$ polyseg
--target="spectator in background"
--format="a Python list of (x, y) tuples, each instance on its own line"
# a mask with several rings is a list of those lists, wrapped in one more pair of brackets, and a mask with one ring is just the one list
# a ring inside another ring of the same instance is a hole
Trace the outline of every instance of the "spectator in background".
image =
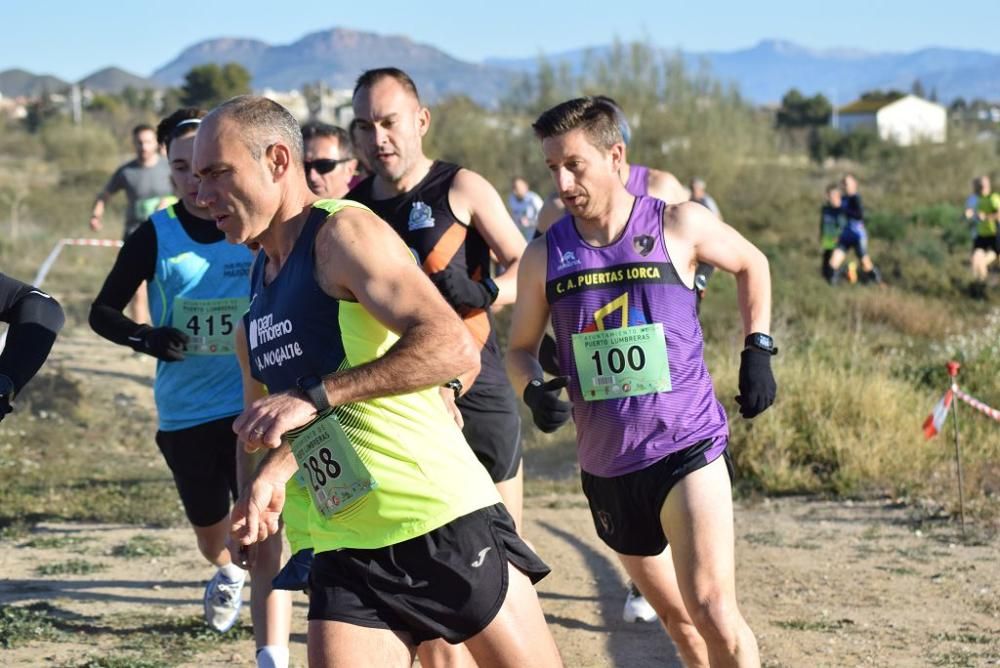
[(986, 285), (990, 265), (997, 259), (1000, 248), (998, 232), (998, 220), (1000, 220), (1000, 193), (992, 192), (990, 178), (983, 176), (978, 179), (976, 214), (977, 224), (971, 259), (973, 278), (969, 293), (973, 299), (987, 300)]
[(720, 220), (724, 220), (717, 204), (713, 198), (706, 192), (706, 183), (702, 178), (696, 177), (690, 181), (690, 200), (701, 204), (707, 208)]
[(348, 132), (342, 128), (316, 121), (301, 126), (305, 152), (304, 159), (305, 172), (310, 191), (324, 199), (341, 199), (346, 195), (355, 176), (358, 161), (354, 154), (352, 143)]
[[(706, 183), (702, 178), (696, 177), (690, 181), (690, 201), (696, 202), (709, 209), (721, 222), (723, 219), (720, 209), (714, 199), (706, 192)], [(696, 306), (700, 313), (700, 303), (704, 297), (707, 288), (707, 284), (715, 269), (712, 265), (699, 261), (695, 274), (695, 287), (697, 291), (698, 299)]]
[[(374, 173), (363, 152), (359, 151), (356, 154), (357, 161), (356, 168), (356, 173), (350, 184), (351, 189), (363, 181)], [(358, 146), (359, 139), (357, 134), (358, 124), (358, 119), (351, 119), (348, 128), (348, 133), (352, 146)]]
[[(102, 220), (107, 202), (115, 193), (124, 190), (127, 198), (123, 239), (127, 238), (155, 211), (176, 201), (170, 179), (170, 173), (167, 161), (161, 154), (155, 130), (145, 123), (133, 127), (132, 136), (136, 158), (118, 168), (105, 186), (98, 194), (93, 205), (89, 224), (92, 230), (99, 231), (103, 228)], [(149, 322), (148, 300), (143, 284), (132, 299), (132, 319), (139, 323)]]
[(515, 177), (512, 182), (512, 190), (508, 197), (508, 205), (512, 217), (525, 239), (529, 242), (534, 236), (538, 217), (543, 205), (543, 200), (538, 194), (530, 190), (528, 182), (523, 177)]
[(979, 176), (972, 179), (972, 193), (966, 198), (963, 215), (965, 222), (969, 225), (972, 238), (976, 237), (979, 220), (978, 213), (978, 203), (979, 199), (983, 194), (982, 188), (984, 179), (989, 177)]
[(824, 277), (829, 281), (832, 275), (832, 270), (830, 266), (830, 260), (842, 231), (846, 224), (846, 217), (843, 211), (841, 193), (836, 183), (832, 183), (826, 187), (825, 201), (821, 209), (819, 236), (822, 250), (822, 257), (821, 270)]
[(851, 174), (847, 174), (841, 179), (842, 210), (845, 216), (845, 224), (838, 239), (836, 247), (831, 255), (828, 273), (831, 285), (838, 283), (847, 267), (845, 263), (848, 251), (853, 249), (860, 260), (862, 272), (860, 277), (861, 283), (881, 283), (881, 274), (874, 264), (868, 252), (868, 238), (864, 223), (864, 214), (856, 178)]

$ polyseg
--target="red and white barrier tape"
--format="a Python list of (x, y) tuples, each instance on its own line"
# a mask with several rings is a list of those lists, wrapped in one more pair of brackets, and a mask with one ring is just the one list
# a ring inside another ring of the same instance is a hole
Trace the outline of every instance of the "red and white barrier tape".
[(975, 398), (965, 393), (958, 388), (957, 384), (953, 384), (952, 389), (956, 397), (982, 413), (996, 421), (1000, 422), (1000, 411), (989, 406)]
[(109, 239), (77, 238), (67, 238), (61, 240), (63, 245), (80, 246), (120, 247), (123, 246), (123, 241), (119, 240)]

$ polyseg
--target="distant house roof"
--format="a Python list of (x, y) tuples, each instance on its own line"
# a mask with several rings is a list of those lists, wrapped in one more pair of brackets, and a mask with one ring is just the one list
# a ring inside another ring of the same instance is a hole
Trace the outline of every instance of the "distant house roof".
[(844, 114), (859, 114), (876, 113), (881, 109), (899, 100), (904, 96), (894, 97), (889, 97), (870, 99), (859, 99), (839, 109), (837, 113)]

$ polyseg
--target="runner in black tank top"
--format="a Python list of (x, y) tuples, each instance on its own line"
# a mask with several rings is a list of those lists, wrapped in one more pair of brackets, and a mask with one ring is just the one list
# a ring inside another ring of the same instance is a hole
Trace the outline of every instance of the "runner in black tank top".
[[(430, 126), (430, 112), (422, 105), (411, 77), (392, 67), (364, 72), (359, 78), (353, 95), (355, 147), (360, 158), (370, 165), (374, 176), (358, 185), (347, 197), (363, 202), (396, 229), (447, 301), (460, 313), (482, 349), (480, 376), (459, 378), (468, 392), (458, 400), (447, 390), (441, 398), (462, 428), (468, 443), (490, 474), (518, 529), (521, 524), (522, 475), (518, 408), (502, 366), (490, 313), (491, 307), (514, 303), (516, 298), (517, 268), (526, 244), (495, 188), (480, 175), (451, 164), (435, 162), (424, 154), (422, 140)], [(421, 665), (431, 668), (471, 664), (469, 652), (464, 646), (435, 641), (420, 644), (417, 652)], [(489, 275), (491, 253), (505, 271), (494, 280)], [(451, 343), (443, 339), (438, 345), (446, 347)]]
[[(462, 317), (481, 347), (481, 371), (475, 379), (461, 379), (467, 392), (455, 401), (466, 439), (493, 479), (519, 527), (522, 491), (520, 425), (517, 402), (507, 378), (494, 327), (490, 306), (512, 303), (516, 296), (516, 271), (525, 243), (494, 187), (476, 173), (447, 162), (430, 160), (423, 154), (422, 137), (429, 126), (430, 114), (421, 104), (411, 79), (397, 69), (367, 71), (359, 80), (354, 97), (356, 150), (370, 162), (375, 174), (356, 186), (346, 197), (367, 205), (402, 237), (416, 259), (447, 300)], [(490, 274), (491, 252), (506, 271), (494, 281)], [(448, 404), (452, 398), (442, 395)]]

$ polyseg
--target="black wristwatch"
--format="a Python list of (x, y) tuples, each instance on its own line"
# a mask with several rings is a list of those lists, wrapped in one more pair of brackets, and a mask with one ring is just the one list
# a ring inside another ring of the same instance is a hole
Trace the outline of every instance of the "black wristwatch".
[(774, 343), (773, 337), (759, 332), (754, 332), (747, 336), (744, 343), (746, 348), (752, 347), (774, 355), (778, 354), (778, 350)]
[(458, 400), (460, 397), (464, 387), (460, 380), (456, 378), (449, 381), (442, 386), (453, 390), (455, 400)]
[(315, 407), (319, 413), (331, 407), (327, 396), (322, 377), (317, 374), (310, 374), (299, 378), (296, 382), (298, 389), (305, 393), (308, 398)]

